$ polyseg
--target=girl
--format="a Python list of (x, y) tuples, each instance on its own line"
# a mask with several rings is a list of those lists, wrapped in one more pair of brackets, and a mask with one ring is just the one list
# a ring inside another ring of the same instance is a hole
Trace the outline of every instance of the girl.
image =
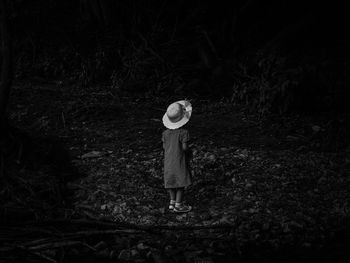
[(168, 189), (170, 196), (170, 201), (169, 210), (176, 212), (188, 212), (192, 210), (191, 206), (184, 205), (183, 202), (184, 188), (191, 184), (191, 175), (189, 167), (189, 150), (188, 146), (189, 138), (189, 133), (186, 129), (182, 128), (190, 119), (192, 111), (191, 103), (185, 100), (181, 100), (171, 104), (167, 109), (167, 110), (163, 117), (163, 124), (167, 129), (162, 134), (162, 138), (164, 153), (164, 180), (165, 188)]

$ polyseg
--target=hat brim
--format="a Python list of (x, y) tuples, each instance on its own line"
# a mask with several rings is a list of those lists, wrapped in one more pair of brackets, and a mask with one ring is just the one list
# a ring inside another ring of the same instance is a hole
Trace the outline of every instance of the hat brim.
[(176, 129), (181, 127), (185, 125), (189, 120), (191, 116), (192, 112), (192, 106), (189, 102), (185, 100), (181, 100), (176, 102), (184, 106), (186, 110), (186, 113), (179, 121), (175, 122), (170, 121), (166, 113), (163, 116), (162, 120), (165, 127), (169, 129)]

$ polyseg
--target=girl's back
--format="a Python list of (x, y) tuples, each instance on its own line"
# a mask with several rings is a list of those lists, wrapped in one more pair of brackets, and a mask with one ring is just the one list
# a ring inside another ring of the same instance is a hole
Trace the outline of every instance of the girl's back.
[(163, 132), (162, 137), (164, 152), (164, 173), (165, 187), (168, 188), (186, 187), (191, 183), (190, 176), (190, 172), (188, 168), (189, 167), (188, 162), (185, 151), (183, 151), (182, 146), (183, 143), (187, 143), (189, 140), (189, 134), (187, 130), (179, 128), (172, 130), (168, 129)]

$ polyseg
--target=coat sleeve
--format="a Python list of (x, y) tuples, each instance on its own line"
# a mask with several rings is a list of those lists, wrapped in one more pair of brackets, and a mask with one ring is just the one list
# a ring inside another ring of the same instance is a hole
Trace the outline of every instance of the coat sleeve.
[(183, 130), (181, 133), (180, 137), (180, 141), (183, 143), (185, 143), (189, 142), (190, 138), (188, 130)]

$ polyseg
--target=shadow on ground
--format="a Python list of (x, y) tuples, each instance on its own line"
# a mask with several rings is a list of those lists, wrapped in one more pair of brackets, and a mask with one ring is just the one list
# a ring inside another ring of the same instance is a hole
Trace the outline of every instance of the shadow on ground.
[(2, 162), (1, 173), (1, 205), (0, 216), (2, 223), (13, 223), (17, 221), (30, 220), (36, 220), (53, 217), (62, 217), (67, 216), (67, 212), (73, 211), (72, 201), (71, 197), (75, 194), (66, 186), (70, 181), (80, 179), (82, 175), (71, 162), (69, 153), (66, 149), (62, 140), (52, 137), (35, 136), (8, 125), (7, 129), (3, 129), (1, 144), (1, 156)]

